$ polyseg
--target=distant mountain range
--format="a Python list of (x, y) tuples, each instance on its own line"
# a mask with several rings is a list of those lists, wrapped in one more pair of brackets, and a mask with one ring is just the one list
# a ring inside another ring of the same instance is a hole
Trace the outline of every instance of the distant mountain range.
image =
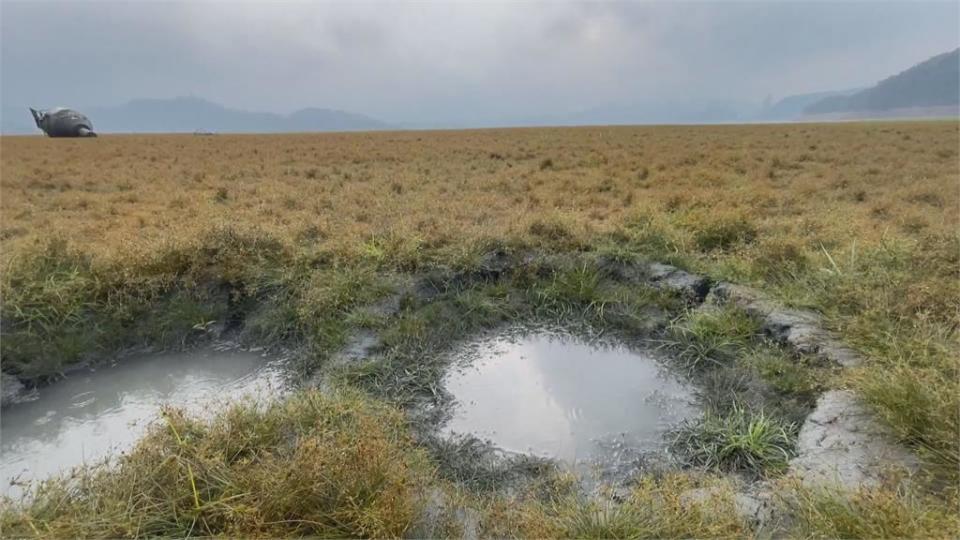
[(757, 121), (767, 122), (771, 121), (785, 121), (796, 120), (804, 114), (804, 110), (811, 105), (824, 99), (829, 98), (849, 95), (857, 92), (860, 89), (854, 89), (842, 91), (829, 91), (795, 95), (785, 97), (773, 104), (762, 108), (753, 119)]
[[(599, 106), (571, 113), (537, 117), (511, 118), (391, 124), (360, 114), (320, 108), (305, 108), (287, 115), (233, 109), (195, 97), (179, 97), (171, 99), (140, 99), (118, 106), (80, 108), (92, 121), (97, 132), (251, 132), (262, 133), (487, 127), (502, 126), (554, 126), (577, 125), (731, 123), (808, 120), (808, 121), (905, 117), (947, 117), (960, 115), (960, 48), (929, 59), (867, 88), (793, 95), (765, 107), (737, 100), (643, 101)], [(0, 132), (5, 134), (38, 133), (26, 107), (5, 108), (0, 113)]]
[(490, 125), (537, 126), (670, 124), (700, 124), (834, 120), (909, 117), (943, 117), (958, 116), (960, 97), (960, 49), (931, 58), (872, 87), (820, 92), (787, 96), (772, 104), (763, 106), (737, 100), (639, 101), (595, 107), (572, 113), (501, 121)]
[[(349, 131), (390, 129), (390, 125), (368, 116), (336, 110), (316, 108), (301, 109), (288, 115), (263, 112), (254, 112), (230, 108), (195, 97), (178, 97), (171, 99), (137, 99), (120, 106), (83, 108), (83, 112), (92, 119), (96, 131), (103, 133), (146, 132), (212, 132), (253, 133)], [(37, 132), (29, 116), (29, 112), (24, 108), (3, 111), (0, 128), (3, 133), (33, 133)]]
[(931, 58), (895, 75), (881, 81), (874, 86), (848, 95), (838, 95), (826, 97), (806, 106), (802, 111), (807, 115), (844, 115), (860, 117), (880, 117), (897, 116), (893, 112), (899, 110), (916, 114), (925, 111), (956, 111), (960, 105), (960, 48)]
[(192, 132), (198, 130), (217, 132), (283, 132), (372, 130), (389, 128), (388, 124), (367, 116), (335, 110), (315, 108), (302, 109), (287, 115), (233, 109), (195, 97), (178, 97), (171, 99), (138, 99), (118, 107), (104, 107), (87, 109), (98, 131), (107, 132)]
[(570, 115), (545, 119), (548, 125), (601, 124), (699, 123), (766, 122), (809, 120), (830, 120), (911, 117), (947, 117), (960, 115), (960, 49), (933, 57), (880, 82), (873, 87), (811, 93), (788, 96), (771, 105), (758, 108), (748, 103), (733, 101), (657, 103), (599, 107)]

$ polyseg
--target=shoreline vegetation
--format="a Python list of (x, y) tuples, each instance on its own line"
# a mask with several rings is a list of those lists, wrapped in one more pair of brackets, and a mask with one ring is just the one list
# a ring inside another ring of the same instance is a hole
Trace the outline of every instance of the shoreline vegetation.
[[(736, 517), (733, 472), (759, 475), (776, 483), (778, 505), (792, 517), (785, 530), (800, 536), (952, 536), (957, 529), (960, 387), (956, 321), (960, 295), (958, 127), (957, 121), (735, 126), (620, 127), (250, 136), (105, 136), (95, 141), (0, 137), (0, 261), (2, 265), (2, 371), (32, 384), (54, 379), (69, 366), (134, 346), (185, 347), (219, 328), (251, 343), (297, 345), (306, 375), (324, 367), (356, 330), (376, 330), (384, 353), (364, 368), (333, 370), (337, 390), (329, 395), (309, 390), (264, 409), (241, 404), (204, 423), (169, 410), (133, 452), (111, 465), (82, 471), (72, 482), (53, 480), (34, 489), (29, 500), (3, 502), (0, 523), (13, 536), (283, 535), (388, 536), (457, 535), (477, 511), (482, 536), (741, 536), (761, 533)], [(719, 394), (744, 377), (776, 391), (754, 403), (712, 402), (703, 421), (678, 434), (687, 467), (640, 479), (614, 502), (583, 497), (563, 472), (545, 468), (509, 495), (488, 487), (491, 471), (466, 471), (449, 452), (424, 442), (404, 412), (434, 386), (444, 367), (431, 360), (452, 341), (497, 324), (530, 321), (558, 322), (657, 338), (695, 370), (723, 365), (702, 383)], [(895, 480), (853, 492), (814, 490), (791, 483), (781, 462), (813, 397), (825, 389), (851, 388), (922, 460), (921, 472), (908, 488)], [(820, 312), (829, 328), (866, 358), (862, 366), (839, 373), (761, 341), (754, 323), (737, 310), (687, 311), (682, 298), (611, 278), (609, 263), (665, 262), (711, 278), (757, 287), (786, 305)], [(719, 450), (746, 431), (757, 437), (723, 460)], [(532, 262), (507, 269), (492, 254), (527, 260)], [(693, 503), (682, 495), (697, 487), (713, 494)], [(152, 478), (152, 491), (134, 489), (130, 478)], [(391, 314), (375, 307), (392, 297), (399, 303)], [(308, 469), (320, 476), (297, 481), (290, 472)], [(412, 382), (395, 374), (416, 365)]]

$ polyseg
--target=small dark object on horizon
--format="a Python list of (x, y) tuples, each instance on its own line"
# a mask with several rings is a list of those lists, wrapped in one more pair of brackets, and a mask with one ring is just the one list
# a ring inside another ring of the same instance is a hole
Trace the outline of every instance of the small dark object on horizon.
[(97, 135), (93, 130), (92, 122), (84, 115), (74, 110), (63, 108), (57, 108), (46, 110), (37, 110), (29, 108), (37, 125), (48, 137), (96, 137)]

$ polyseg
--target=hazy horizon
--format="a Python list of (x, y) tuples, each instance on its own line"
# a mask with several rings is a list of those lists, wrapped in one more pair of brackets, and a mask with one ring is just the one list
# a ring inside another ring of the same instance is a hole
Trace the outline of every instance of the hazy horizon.
[(731, 106), (752, 105), (796, 94), (863, 87), (958, 46), (960, 8), (954, 2), (816, 3), (704, 3), (672, 2), (619, 4), (555, 3), (438, 3), (264, 4), (65, 2), (2, 2), (2, 108), (25, 106), (110, 106), (142, 98), (200, 97), (232, 108), (285, 114), (309, 106), (361, 113), (391, 124), (485, 124), (622, 106), (719, 103)]

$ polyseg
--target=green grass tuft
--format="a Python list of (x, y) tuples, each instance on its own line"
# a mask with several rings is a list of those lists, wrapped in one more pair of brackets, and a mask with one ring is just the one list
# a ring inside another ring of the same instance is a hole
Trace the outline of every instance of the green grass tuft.
[(707, 367), (728, 365), (744, 352), (759, 333), (759, 326), (757, 321), (736, 307), (726, 306), (718, 309), (704, 309), (688, 312), (685, 316), (673, 321), (667, 329), (667, 336), (663, 341), (663, 347), (669, 350), (693, 372)]
[(960, 504), (955, 491), (941, 499), (906, 489), (885, 485), (873, 487), (863, 487), (852, 492), (833, 487), (810, 488), (793, 485), (781, 493), (782, 508), (790, 514), (790, 537), (801, 538), (956, 538), (960, 535), (960, 519), (956, 510)]
[(745, 472), (758, 477), (784, 471), (794, 452), (796, 426), (785, 424), (761, 411), (753, 412), (735, 404), (728, 413), (722, 416), (708, 411), (702, 419), (684, 424), (674, 432), (671, 447), (685, 465), (704, 468), (709, 470)]

